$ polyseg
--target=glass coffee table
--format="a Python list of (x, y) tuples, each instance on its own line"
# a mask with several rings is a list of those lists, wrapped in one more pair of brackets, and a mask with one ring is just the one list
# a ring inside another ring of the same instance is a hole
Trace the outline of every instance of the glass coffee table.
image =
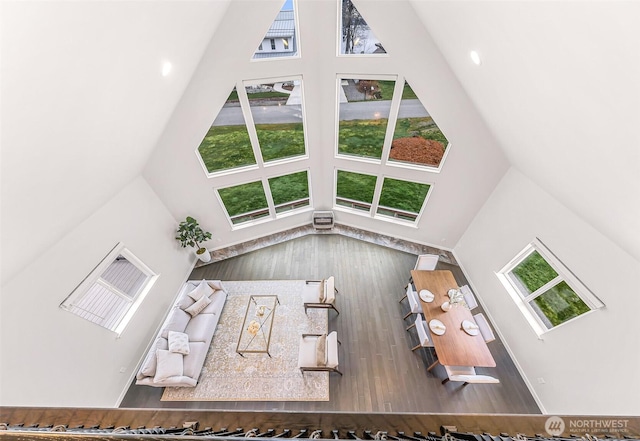
[(276, 306), (280, 304), (277, 295), (251, 295), (249, 299), (236, 350), (237, 353), (244, 357), (244, 354), (251, 353), (266, 353), (270, 358), (269, 347)]

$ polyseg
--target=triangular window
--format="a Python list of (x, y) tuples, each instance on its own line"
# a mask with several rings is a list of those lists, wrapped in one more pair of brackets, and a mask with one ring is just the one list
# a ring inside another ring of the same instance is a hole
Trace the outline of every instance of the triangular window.
[(259, 44), (257, 49), (252, 59), (279, 58), (296, 56), (298, 52), (298, 43), (295, 7), (294, 0), (286, 0), (281, 8), (263, 39)]
[(340, 54), (346, 55), (367, 54), (387, 54), (384, 48), (355, 6), (352, 0), (338, 0), (341, 5), (341, 21), (340, 50)]

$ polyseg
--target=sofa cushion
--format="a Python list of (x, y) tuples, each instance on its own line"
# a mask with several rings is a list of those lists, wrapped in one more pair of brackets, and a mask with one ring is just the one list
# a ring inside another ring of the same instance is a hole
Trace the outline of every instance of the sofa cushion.
[(179, 308), (173, 308), (167, 321), (161, 333), (161, 337), (168, 338), (168, 332), (171, 331), (184, 332), (185, 329), (191, 317), (188, 313)]
[(161, 337), (158, 337), (150, 349), (141, 366), (137, 376), (138, 379), (141, 379), (145, 377), (153, 377), (156, 372), (157, 360), (156, 351), (159, 349), (168, 349), (168, 345), (167, 340)]
[(209, 298), (212, 302), (199, 314), (220, 314), (226, 300), (226, 293), (221, 290), (216, 290)]
[(301, 337), (299, 347), (298, 367), (316, 367), (316, 337), (307, 336), (305, 337)]
[(319, 287), (319, 301), (320, 303), (324, 302), (326, 297), (325, 280), (323, 279), (320, 284)]
[(167, 350), (157, 350), (157, 366), (154, 378), (154, 382), (160, 382), (170, 377), (179, 376), (183, 376), (183, 355), (178, 353), (171, 352)]
[(192, 305), (186, 309), (184, 310), (188, 313), (193, 317), (197, 316), (197, 315), (205, 309), (207, 305), (211, 303), (211, 301), (207, 295), (203, 296)]
[(333, 304), (335, 300), (335, 280), (333, 276), (331, 276), (326, 280), (325, 289), (325, 302)]
[(213, 314), (199, 314), (191, 319), (184, 332), (189, 335), (189, 342), (205, 342), (209, 341), (214, 330), (210, 329), (219, 318)]
[(170, 352), (179, 353), (184, 355), (188, 355), (190, 351), (189, 344), (189, 339), (187, 334), (180, 332), (172, 331), (168, 331), (168, 347)]
[(190, 348), (190, 354), (183, 357), (183, 375), (197, 380), (203, 367), (204, 360), (209, 347), (205, 342), (195, 342), (191, 341), (189, 344)]
[(316, 365), (324, 367), (327, 363), (327, 358), (326, 343), (327, 335), (323, 334), (317, 338), (316, 343)]
[(338, 364), (338, 342), (337, 335), (336, 331), (333, 331), (327, 335), (327, 362), (326, 366), (332, 368), (337, 368)]
[(213, 293), (213, 288), (203, 279), (196, 288), (188, 292), (187, 295), (197, 302), (199, 300), (203, 297), (207, 297)]

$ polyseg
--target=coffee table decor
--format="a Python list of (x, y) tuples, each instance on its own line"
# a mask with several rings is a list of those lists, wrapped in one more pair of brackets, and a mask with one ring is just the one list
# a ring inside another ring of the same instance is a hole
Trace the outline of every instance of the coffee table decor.
[(244, 354), (255, 353), (266, 353), (270, 358), (269, 347), (273, 326), (276, 306), (279, 305), (279, 300), (277, 295), (250, 295), (236, 350), (237, 353), (244, 357)]

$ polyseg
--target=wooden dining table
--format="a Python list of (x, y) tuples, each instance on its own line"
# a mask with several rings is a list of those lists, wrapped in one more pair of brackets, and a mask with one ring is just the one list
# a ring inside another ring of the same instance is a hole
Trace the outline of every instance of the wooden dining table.
[(423, 288), (429, 291), (435, 295), (433, 302), (426, 302), (420, 299), (427, 326), (431, 320), (436, 319), (445, 324), (446, 330), (443, 335), (437, 335), (431, 331), (431, 336), (439, 363), (443, 365), (454, 366), (466, 366), (495, 367), (496, 363), (481, 333), (474, 336), (470, 335), (462, 329), (462, 320), (469, 320), (475, 323), (471, 312), (463, 305), (453, 306), (448, 312), (442, 311), (441, 306), (444, 302), (449, 301), (448, 291), (453, 288), (457, 290), (458, 286), (451, 271), (445, 270), (412, 270), (411, 273), (418, 295)]

